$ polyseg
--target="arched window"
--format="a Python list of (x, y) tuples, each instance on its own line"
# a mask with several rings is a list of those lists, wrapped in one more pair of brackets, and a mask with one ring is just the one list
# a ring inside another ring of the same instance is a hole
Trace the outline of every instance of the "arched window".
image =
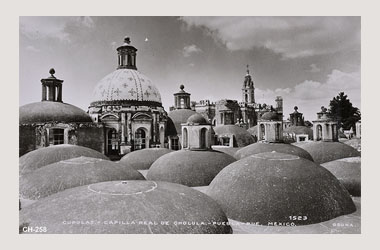
[(182, 137), (183, 137), (182, 139), (183, 143), (182, 148), (188, 148), (188, 133), (187, 128), (184, 128), (183, 131)]
[(117, 132), (115, 129), (111, 129), (108, 131), (107, 138), (107, 151), (109, 155), (114, 154), (118, 154), (119, 148), (119, 140)]
[(202, 128), (200, 132), (200, 140), (199, 138), (200, 143), (200, 147), (201, 149), (205, 149), (206, 147), (206, 138), (207, 130), (206, 128)]
[(137, 129), (135, 133), (134, 148), (136, 150), (142, 149), (146, 147), (146, 134), (144, 130), (145, 129), (140, 128), (138, 129)]
[(316, 140), (318, 141), (322, 140), (322, 127), (321, 125), (317, 125), (316, 128), (317, 132), (316, 130), (316, 138), (317, 136)]
[(265, 140), (265, 128), (264, 124), (260, 124), (260, 133), (261, 131), (260, 136), (261, 134), (260, 139), (261, 140)]
[(180, 108), (185, 108), (185, 102), (183, 98), (181, 98), (180, 101)]

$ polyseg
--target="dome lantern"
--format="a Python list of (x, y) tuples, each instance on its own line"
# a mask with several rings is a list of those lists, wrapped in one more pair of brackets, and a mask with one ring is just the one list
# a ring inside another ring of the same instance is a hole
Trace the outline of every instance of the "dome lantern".
[(117, 48), (118, 54), (118, 68), (116, 69), (132, 69), (137, 70), (136, 63), (136, 54), (137, 50), (134, 46), (130, 45), (131, 41), (129, 37), (124, 37), (124, 42), (121, 46)]
[(45, 101), (62, 102), (62, 86), (63, 80), (58, 79), (54, 76), (55, 72), (54, 67), (49, 70), (50, 75), (49, 77), (42, 79), (41, 78), (42, 88), (42, 97), (41, 101)]

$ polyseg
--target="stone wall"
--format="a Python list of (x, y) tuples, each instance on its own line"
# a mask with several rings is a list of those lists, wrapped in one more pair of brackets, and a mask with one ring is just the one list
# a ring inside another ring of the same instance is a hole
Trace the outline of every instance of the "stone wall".
[(104, 128), (102, 127), (83, 126), (79, 126), (76, 132), (77, 136), (77, 145), (90, 148), (105, 154), (105, 135)]
[(19, 156), (21, 156), (35, 149), (36, 145), (36, 134), (35, 127), (31, 126), (19, 126)]

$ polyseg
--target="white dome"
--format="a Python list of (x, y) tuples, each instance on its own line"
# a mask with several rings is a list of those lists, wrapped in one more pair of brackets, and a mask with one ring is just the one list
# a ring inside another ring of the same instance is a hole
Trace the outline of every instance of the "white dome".
[(130, 69), (118, 69), (104, 77), (96, 86), (94, 90), (93, 98), (93, 102), (114, 101), (120, 100), (127, 101), (129, 100), (134, 101), (147, 101), (161, 103), (161, 98), (160, 94), (158, 90), (152, 83), (150, 79), (136, 70)]

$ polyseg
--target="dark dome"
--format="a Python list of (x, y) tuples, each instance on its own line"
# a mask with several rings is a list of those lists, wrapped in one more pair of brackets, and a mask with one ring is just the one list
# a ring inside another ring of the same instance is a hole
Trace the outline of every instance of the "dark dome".
[(109, 160), (106, 156), (99, 152), (92, 149), (80, 146), (65, 144), (57, 145), (41, 148), (30, 152), (26, 154), (19, 158), (19, 174), (25, 174), (31, 172), (41, 167), (60, 161), (78, 157), (83, 156), (102, 159)]
[(198, 124), (200, 125), (209, 124), (206, 120), (201, 114), (197, 113), (196, 113), (192, 115), (187, 119), (187, 124)]
[(194, 114), (196, 114), (196, 112), (188, 109), (179, 109), (168, 112), (168, 115), (171, 119), (174, 124), (177, 134), (181, 135), (182, 131), (181, 129), (181, 125), (182, 123), (186, 123), (188, 118)]
[(278, 114), (276, 112), (270, 111), (265, 113), (264, 113), (261, 118), (260, 120), (271, 121), (278, 121), (279, 119)]
[(137, 170), (145, 170), (150, 168), (150, 167), (153, 163), (155, 161), (162, 156), (168, 153), (172, 152), (174, 151), (166, 148), (146, 148), (148, 149), (144, 149), (131, 152), (126, 155), (120, 160), (120, 164), (130, 167)]
[[(211, 183), (206, 193), (220, 204), (222, 208), (230, 219), (245, 222), (258, 222), (262, 225), (267, 225), (271, 222), (284, 223), (295, 223), (295, 225), (313, 224), (332, 219), (339, 216), (352, 213), (356, 210), (355, 206), (348, 192), (343, 186), (329, 171), (315, 163), (303, 158), (294, 155), (267, 152), (249, 156), (233, 163), (222, 170)], [(307, 216), (307, 220), (299, 220), (295, 221), (290, 219), (292, 215)]]
[(45, 123), (46, 122), (60, 122), (64, 123), (81, 122), (92, 122), (91, 118), (86, 112), (79, 108), (75, 106), (66, 103), (46, 101), (37, 102), (25, 105), (19, 108), (19, 123), (22, 124)]
[(218, 173), (222, 169), (229, 164), (237, 160), (231, 156), (221, 152), (215, 151), (202, 151), (180, 150), (164, 155), (154, 162), (148, 172), (147, 177), (148, 180), (166, 181), (168, 182), (177, 183), (188, 186), (207, 186)]
[(220, 125), (222, 126), (218, 126), (214, 127), (215, 134), (219, 136), (223, 136), (225, 135), (227, 136), (234, 135), (234, 139), (236, 140), (236, 146), (239, 147), (244, 147), (250, 144), (254, 143), (253, 137), (252, 137), (250, 133), (246, 130), (236, 125)]
[(289, 154), (298, 156), (312, 161), (313, 159), (311, 155), (306, 151), (301, 149), (300, 151), (300, 148), (289, 144), (279, 143), (263, 143), (259, 142), (261, 143), (255, 143), (245, 147), (237, 151), (235, 155), (235, 158), (240, 159), (255, 154), (267, 152), (271, 152), (276, 151), (274, 152)]
[(351, 157), (349, 158), (339, 159), (331, 162), (323, 163), (321, 166), (325, 167), (328, 170), (341, 182), (351, 195), (356, 196), (361, 196), (361, 157)]
[(136, 170), (108, 160), (86, 157), (79, 157), (76, 158), (65, 160), (48, 165), (38, 169), (28, 174), (21, 176), (19, 184), (20, 196), (25, 199), (36, 200), (64, 190), (70, 188), (99, 182), (121, 180), (145, 180), (145, 178)]
[[(104, 182), (68, 189), (39, 200), (20, 211), (20, 225), (24, 224), (30, 227), (43, 226), (48, 229), (47, 233), (52, 234), (62, 233), (85, 234), (162, 234), (170, 233), (175, 234), (203, 234), (232, 233), (231, 227), (227, 225), (228, 219), (218, 204), (205, 194), (191, 188), (172, 183), (133, 180), (131, 181), (120, 181)], [(168, 222), (168, 225), (161, 225), (161, 222)], [(192, 222), (200, 224), (192, 226)]]
[(288, 133), (289, 134), (293, 134), (297, 135), (302, 134), (307, 134), (309, 138), (309, 140), (312, 140), (313, 138), (313, 130), (311, 128), (304, 126), (291, 126), (289, 127), (284, 129), (283, 132), (284, 134)]
[(344, 158), (360, 156), (360, 153), (352, 147), (342, 143), (338, 142), (301, 142), (292, 144), (303, 149), (307, 151), (312, 157), (316, 163), (320, 164), (331, 161)]

